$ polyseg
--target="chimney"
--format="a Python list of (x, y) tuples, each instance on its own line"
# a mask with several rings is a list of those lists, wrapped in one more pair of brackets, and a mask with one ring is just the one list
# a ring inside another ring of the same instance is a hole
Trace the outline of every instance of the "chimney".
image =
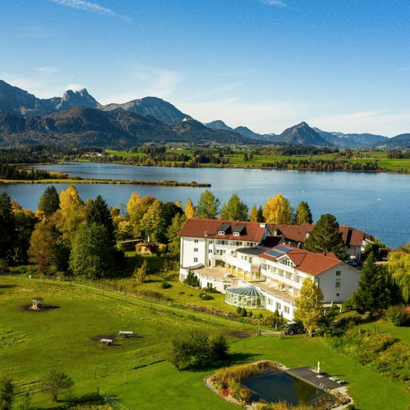
[(204, 237), (207, 238), (208, 237), (207, 232), (208, 231), (204, 231)]

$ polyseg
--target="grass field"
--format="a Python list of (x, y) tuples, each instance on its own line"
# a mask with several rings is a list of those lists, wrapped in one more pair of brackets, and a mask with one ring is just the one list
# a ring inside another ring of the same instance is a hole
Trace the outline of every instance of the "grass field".
[[(180, 334), (190, 328), (202, 328), (213, 334), (244, 329), (253, 335), (255, 327), (226, 319), (174, 308), (128, 297), (82, 285), (0, 275), (0, 373), (12, 376), (18, 383), (19, 389), (38, 388), (36, 382), (51, 368), (63, 370), (76, 381), (75, 394), (79, 396), (94, 392), (98, 387), (131, 409), (232, 409), (236, 408), (204, 388), (203, 378), (214, 370), (192, 371), (178, 371), (164, 359), (169, 339), (176, 334)], [(251, 337), (240, 340), (230, 337), (232, 355), (231, 362), (244, 362), (267, 358), (280, 361), (289, 366), (312, 366), (321, 361), (323, 369), (350, 382), (350, 391), (361, 410), (387, 409), (396, 410), (406, 410), (410, 401), (410, 394), (406, 392), (404, 384), (393, 383), (370, 370), (330, 350), (321, 338), (309, 338), (305, 335), (294, 337)], [(140, 337), (133, 339), (118, 339), (112, 347), (103, 346), (93, 337), (117, 334), (119, 330), (132, 330)], [(23, 306), (28, 305), (35, 296), (44, 297), (45, 303), (59, 308), (39, 313), (24, 311)], [(42, 393), (36, 392), (31, 408), (50, 408), (54, 406)], [(21, 403), (20, 398), (15, 405), (16, 410)]]
[[(263, 163), (267, 163), (278, 160), (282, 160), (292, 158), (302, 160), (325, 160), (329, 161), (337, 159), (337, 154), (331, 153), (312, 156), (313, 157), (300, 155), (296, 156), (270, 155), (253, 155), (253, 158), (245, 162), (244, 157), (244, 152), (251, 152), (248, 150), (235, 150), (233, 154), (227, 155), (231, 167), (245, 167), (260, 168)], [(386, 152), (362, 151), (364, 152), (360, 152), (360, 158), (354, 158), (348, 159), (348, 162), (355, 163), (363, 163), (377, 161), (379, 167), (394, 172), (410, 171), (410, 159), (388, 159), (388, 153)], [(147, 154), (137, 153), (130, 153), (125, 151), (105, 150), (109, 154), (124, 158), (135, 157), (145, 157)], [(186, 149), (180, 149), (172, 148), (167, 150), (168, 153), (174, 153), (185, 154), (191, 156), (190, 150)], [(205, 167), (210, 167), (215, 166), (212, 164), (201, 164)]]

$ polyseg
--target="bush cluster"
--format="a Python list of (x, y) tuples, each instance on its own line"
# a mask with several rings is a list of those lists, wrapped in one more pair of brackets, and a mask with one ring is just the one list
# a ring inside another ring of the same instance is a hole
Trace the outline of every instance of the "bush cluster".
[(406, 381), (410, 380), (410, 347), (400, 342), (389, 334), (381, 334), (358, 328), (354, 328), (347, 331), (343, 336), (330, 339), (330, 345), (336, 350), (347, 356), (349, 356), (358, 361), (361, 365), (366, 365), (372, 368), (382, 375), (396, 381)]
[(409, 314), (406, 309), (407, 308), (403, 305), (398, 305), (394, 306), (391, 306), (387, 309), (386, 314), (387, 319), (393, 324), (393, 325), (398, 327), (403, 326), (408, 322), (409, 318)]

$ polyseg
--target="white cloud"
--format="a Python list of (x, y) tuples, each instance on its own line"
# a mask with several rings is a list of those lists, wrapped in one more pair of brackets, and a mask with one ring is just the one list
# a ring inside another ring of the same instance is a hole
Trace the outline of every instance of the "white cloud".
[(273, 6), (287, 7), (287, 4), (285, 3), (281, 0), (261, 0), (262, 2), (262, 3)]
[(88, 12), (100, 14), (112, 17), (116, 17), (120, 18), (125, 21), (130, 22), (131, 20), (129, 17), (119, 14), (108, 8), (102, 6), (97, 3), (93, 3), (85, 0), (50, 0), (53, 2), (64, 6), (81, 10)]
[(410, 67), (403, 67), (398, 70), (400, 71), (410, 71)]
[(53, 66), (45, 66), (43, 67), (39, 67), (37, 68), (37, 72), (42, 75), (46, 75), (56, 73), (60, 71), (61, 70), (57, 67)]
[(79, 91), (85, 88), (84, 87), (84, 86), (80, 84), (76, 83), (72, 83), (70, 84), (69, 84), (65, 87), (65, 91), (70, 90), (75, 91)]
[(166, 69), (152, 68), (144, 68), (146, 67), (132, 70), (129, 80), (127, 82), (127, 91), (112, 95), (109, 96), (109, 101), (103, 99), (104, 104), (113, 102), (118, 103), (124, 103), (134, 99), (140, 98), (148, 96), (153, 96), (165, 99), (171, 96), (175, 91), (181, 80), (181, 76), (178, 72)]

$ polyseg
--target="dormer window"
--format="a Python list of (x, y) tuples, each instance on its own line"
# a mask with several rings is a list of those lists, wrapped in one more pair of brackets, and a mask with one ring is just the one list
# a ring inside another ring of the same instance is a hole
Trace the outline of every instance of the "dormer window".
[(235, 232), (234, 230), (233, 235), (234, 236), (235, 236), (239, 237), (240, 235), (240, 233), (239, 232)]
[(223, 236), (228, 234), (228, 232), (231, 228), (230, 224), (222, 224), (218, 229), (218, 235), (222, 235)]

